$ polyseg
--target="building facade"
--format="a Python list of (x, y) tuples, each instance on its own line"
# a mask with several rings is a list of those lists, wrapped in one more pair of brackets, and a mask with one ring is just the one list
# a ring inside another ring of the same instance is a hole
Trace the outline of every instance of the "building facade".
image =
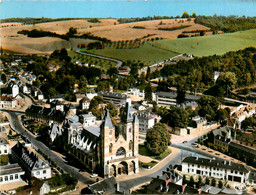
[(101, 176), (105, 177), (136, 173), (139, 171), (138, 156), (138, 145), (139, 123), (137, 116), (133, 115), (131, 106), (127, 105), (123, 122), (119, 124), (119, 132), (113, 124), (108, 110), (107, 109), (103, 120), (96, 120), (96, 117), (90, 113), (86, 115), (82, 115), (78, 117), (72, 117), (67, 121), (68, 125), (68, 143), (73, 145), (72, 149), (74, 154), (93, 172), (98, 172)]
[(26, 174), (28, 177), (29, 178), (33, 177), (33, 176), (39, 179), (46, 179), (51, 178), (51, 168), (48, 162), (46, 161), (38, 154), (31, 148), (30, 149), (19, 142), (17, 142), (17, 143), (12, 149), (12, 156), (15, 161), (19, 163), (20, 166), (24, 169)]
[(1, 189), (1, 184), (10, 184), (11, 186), (11, 183), (19, 181), (22, 181), (21, 176), (25, 174), (25, 173), (20, 166), (16, 163), (17, 164), (12, 164), (1, 166), (0, 167), (0, 187)]
[(250, 174), (250, 170), (245, 167), (246, 166), (240, 164), (236, 164), (230, 161), (220, 160), (214, 159), (210, 159), (194, 157), (186, 157), (182, 162), (182, 172), (187, 173), (200, 175), (209, 177), (213, 177), (218, 179), (232, 181), (243, 183), (247, 183)]
[(126, 95), (122, 94), (114, 93), (115, 92), (101, 91), (103, 92), (98, 92), (98, 96), (101, 96), (102, 97), (104, 102), (110, 102), (119, 107), (126, 105), (126, 103), (127, 103), (131, 104), (131, 98)]

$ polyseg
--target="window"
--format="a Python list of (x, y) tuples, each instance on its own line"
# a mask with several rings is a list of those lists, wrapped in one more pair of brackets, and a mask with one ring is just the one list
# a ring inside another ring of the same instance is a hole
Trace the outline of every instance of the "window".
[(37, 170), (36, 175), (40, 175), (40, 171), (38, 171)]
[(243, 172), (240, 172), (240, 175), (243, 175)]
[(7, 150), (4, 150), (4, 153), (7, 153)]
[(109, 149), (109, 153), (112, 153), (113, 144), (111, 143), (110, 142)]
[(233, 170), (231, 170), (231, 173), (233, 173)]
[(15, 174), (15, 179), (18, 179), (18, 174)]
[(200, 168), (200, 165), (198, 165), (198, 168)]
[(10, 180), (13, 180), (13, 175), (10, 175)]
[(1, 178), (0, 176), (0, 182), (4, 181), (3, 180), (2, 176)]
[(112, 131), (109, 131), (109, 135), (112, 136)]
[(194, 164), (192, 164), (192, 167), (194, 167)]
[(237, 172), (239, 171), (235, 171), (235, 174), (239, 173)]
[(8, 181), (8, 176), (5, 176), (5, 181)]
[(122, 156), (126, 154), (126, 152), (124, 148), (122, 147), (121, 147), (117, 150), (116, 155), (117, 156)]
[(129, 132), (131, 133), (131, 128), (129, 128)]
[(129, 145), (129, 150), (132, 150), (133, 142), (134, 141), (130, 140)]
[(43, 170), (43, 174), (46, 174), (46, 170)]

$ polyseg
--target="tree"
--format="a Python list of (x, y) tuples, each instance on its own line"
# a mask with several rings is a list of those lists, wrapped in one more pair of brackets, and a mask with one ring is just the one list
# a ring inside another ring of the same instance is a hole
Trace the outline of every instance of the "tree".
[(196, 18), (196, 13), (194, 11), (192, 14), (192, 18)]
[(148, 101), (152, 101), (152, 88), (150, 84), (149, 82), (145, 88), (145, 100)]
[(216, 116), (217, 122), (218, 120), (221, 124), (224, 120), (226, 120), (228, 116), (227, 110), (225, 109), (219, 109), (217, 112)]
[(194, 185), (195, 181), (194, 182), (194, 177), (192, 176), (190, 176), (189, 185), (192, 186)]
[(186, 92), (182, 86), (178, 85), (177, 88), (177, 94), (176, 101), (177, 105), (180, 105), (185, 102), (186, 98), (185, 99)]
[(117, 68), (113, 67), (112, 67), (107, 70), (107, 74), (111, 77), (112, 77), (118, 74), (118, 72)]
[(207, 176), (205, 184), (210, 185), (210, 180)]
[(167, 148), (170, 143), (170, 134), (169, 134), (165, 125), (161, 123), (159, 123), (155, 125), (154, 124), (153, 128), (149, 129), (146, 136), (146, 143), (145, 145), (148, 150), (153, 155), (158, 155), (164, 152)]
[(218, 98), (210, 96), (202, 96), (198, 101), (199, 109), (198, 113), (200, 114), (198, 115), (205, 117), (207, 116), (208, 118), (208, 120), (210, 120), (214, 119), (217, 111), (220, 104), (220, 100)]
[(190, 17), (188, 13), (189, 12), (184, 11), (181, 18), (189, 18)]
[(216, 180), (217, 179), (213, 178), (211, 184), (214, 188), (216, 185)]
[(223, 188), (223, 182), (220, 180), (219, 179), (218, 186), (219, 188)]
[(97, 84), (96, 92), (103, 91), (109, 91), (110, 89), (110, 85), (108, 81), (99, 81), (98, 86)]
[(227, 73), (222, 73), (217, 80), (217, 85), (221, 87), (222, 86), (224, 86), (226, 90), (226, 96), (228, 93), (228, 91), (230, 91), (235, 88), (235, 87), (237, 83), (237, 78), (235, 73), (233, 72), (225, 72)]
[(107, 109), (108, 109), (110, 114), (112, 117), (117, 116), (118, 112), (118, 111), (115, 105), (110, 102), (107, 104)]
[(188, 114), (186, 110), (182, 108), (178, 107), (170, 107), (170, 109), (166, 114), (162, 116), (162, 121), (166, 122), (169, 126), (174, 127), (172, 128), (178, 127), (182, 128), (187, 127), (188, 123)]

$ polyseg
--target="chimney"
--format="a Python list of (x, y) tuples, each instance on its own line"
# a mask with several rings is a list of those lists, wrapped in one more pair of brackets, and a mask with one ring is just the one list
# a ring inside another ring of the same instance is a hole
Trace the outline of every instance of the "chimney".
[(224, 165), (226, 165), (226, 159), (224, 162)]

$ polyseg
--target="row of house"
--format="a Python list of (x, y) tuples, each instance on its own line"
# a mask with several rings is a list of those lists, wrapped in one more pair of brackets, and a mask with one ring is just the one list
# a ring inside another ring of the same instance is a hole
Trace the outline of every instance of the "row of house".
[(254, 162), (255, 164), (256, 160), (256, 150), (253, 143), (238, 141), (240, 140), (236, 140), (236, 130), (232, 130), (231, 128), (227, 127), (221, 127), (210, 132), (208, 136), (208, 139), (211, 144), (218, 150), (225, 152), (233, 153), (237, 155), (242, 155), (246, 157), (248, 161)]
[(224, 180), (232, 181), (242, 183), (249, 185), (256, 185), (256, 171), (253, 170), (241, 164), (237, 164), (230, 161), (229, 161), (218, 159), (212, 158), (214, 159), (209, 159), (203, 158), (195, 157), (191, 157), (193, 156), (185, 158), (182, 162), (182, 172), (187, 173), (189, 173), (195, 175), (199, 175), (207, 177), (212, 177), (217, 179)]

